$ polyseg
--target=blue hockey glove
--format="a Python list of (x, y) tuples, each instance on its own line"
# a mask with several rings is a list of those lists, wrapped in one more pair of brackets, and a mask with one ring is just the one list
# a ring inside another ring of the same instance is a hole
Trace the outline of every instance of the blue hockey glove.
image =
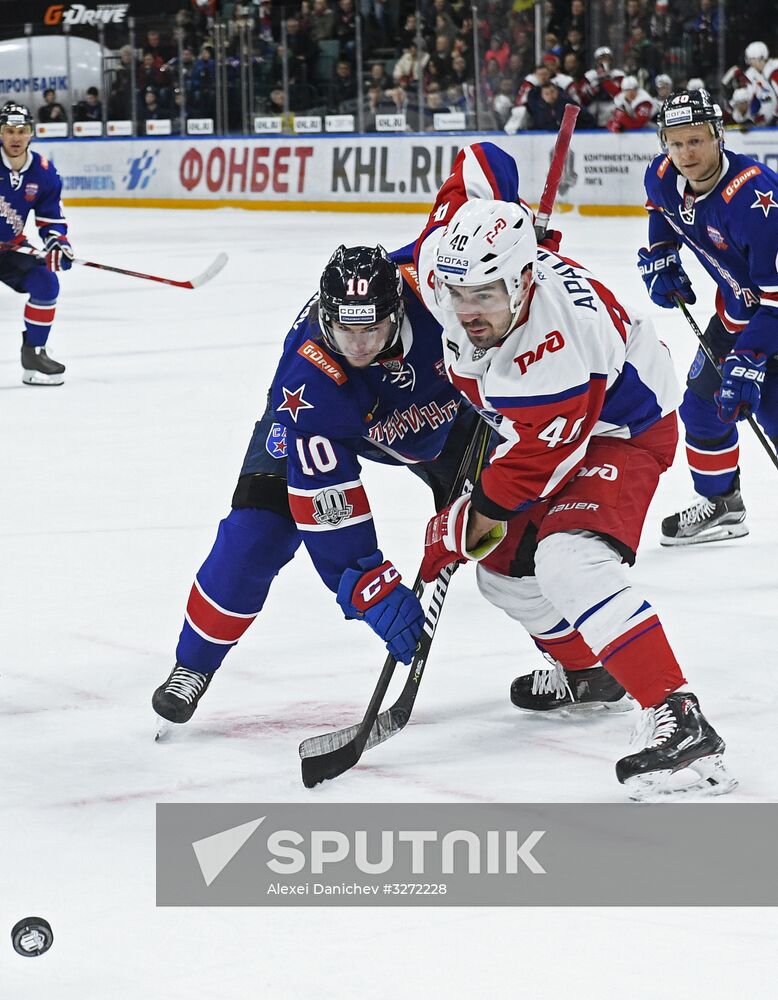
[(66, 271), (70, 269), (75, 255), (66, 235), (51, 232), (46, 238), (44, 244), (44, 250), (46, 254), (46, 267), (51, 271)]
[(412, 591), (401, 583), (401, 576), (391, 562), (384, 561), (382, 553), (378, 550), (371, 555), (358, 560), (359, 569), (346, 569), (341, 577), (337, 593), (337, 600), (347, 619), (363, 619), (386, 644), (389, 652), (399, 661), (407, 664), (411, 662), (424, 621), (424, 613), (418, 599)]
[(745, 418), (758, 410), (766, 369), (767, 355), (756, 351), (744, 349), (731, 351), (725, 359), (721, 369), (722, 379), (721, 388), (715, 394), (719, 419), (725, 423), (732, 423)]
[(681, 264), (677, 248), (667, 243), (651, 249), (641, 248), (638, 252), (638, 268), (646, 286), (650, 297), (655, 304), (663, 308), (673, 308), (675, 304), (675, 297), (680, 296), (687, 304), (694, 304), (697, 300), (690, 281)]

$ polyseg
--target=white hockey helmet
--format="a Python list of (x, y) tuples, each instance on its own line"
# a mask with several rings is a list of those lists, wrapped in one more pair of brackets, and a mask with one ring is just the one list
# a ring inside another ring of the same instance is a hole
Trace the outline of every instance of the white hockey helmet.
[(766, 62), (769, 58), (769, 52), (766, 44), (760, 41), (754, 41), (747, 46), (745, 50), (745, 58), (747, 63), (752, 66), (755, 61), (761, 61)]
[(595, 64), (603, 59), (613, 60), (613, 53), (610, 47), (602, 46), (595, 49), (593, 58), (594, 58)]
[(624, 76), (621, 81), (620, 88), (622, 92), (629, 90), (635, 90), (639, 89), (639, 80), (634, 76)]
[(668, 87), (673, 88), (673, 83), (672, 78), (666, 74), (658, 74), (655, 79), (655, 84), (657, 88), (662, 87)]
[(687, 83), (686, 89), (690, 91), (705, 90), (706, 88), (706, 84), (702, 78), (690, 78)]
[(748, 103), (751, 101), (752, 93), (749, 87), (742, 87), (734, 89), (730, 100), (730, 104), (733, 106), (744, 102)]
[(531, 212), (521, 204), (499, 201), (475, 199), (467, 202), (456, 212), (445, 229), (437, 248), (435, 262), (436, 295), (440, 304), (445, 305), (446, 289), (451, 287), (485, 285), (502, 279), (509, 296), (511, 310), (516, 318), (522, 305), (523, 275), (529, 270), (533, 275), (537, 254), (537, 243)]

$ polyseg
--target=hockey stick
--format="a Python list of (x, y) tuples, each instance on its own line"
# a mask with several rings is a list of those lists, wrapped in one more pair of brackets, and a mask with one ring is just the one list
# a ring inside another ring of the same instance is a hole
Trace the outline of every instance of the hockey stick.
[[(117, 267), (77, 258), (72, 259), (72, 263), (146, 280), (152, 281), (186, 289), (192, 289), (200, 287), (208, 282), (222, 270), (228, 261), (228, 255), (221, 252), (203, 272), (189, 280), (182, 281)], [(32, 247), (24, 247), (9, 243), (0, 243), (0, 251), (9, 251), (23, 254), (34, 257), (42, 263), (45, 259), (45, 255)]]
[[(703, 333), (690, 313), (683, 299), (676, 295), (675, 300), (699, 342), (702, 350), (709, 362), (718, 370), (719, 366), (708, 343), (705, 341)], [(778, 469), (778, 456), (752, 414), (750, 412), (746, 417), (747, 422), (772, 462)]]
[(548, 173), (539, 204), (534, 228), (539, 243), (545, 235), (561, 179), (567, 154), (575, 125), (580, 109), (579, 105), (569, 104), (564, 109), (562, 122), (555, 144)]
[[(409, 720), (449, 582), (456, 568), (455, 564), (444, 569), (438, 576), (420, 643), (426, 645), (426, 651), (419, 648), (412, 664), (408, 678), (395, 704), (379, 715), (380, 704), (388, 688), (396, 662), (391, 656), (387, 658), (362, 723), (304, 740), (299, 746), (305, 787), (312, 787), (326, 779), (336, 777), (356, 764), (365, 750), (380, 744), (401, 730)], [(534, 227), (539, 243), (545, 234), (561, 178), (575, 123), (580, 109), (576, 106), (567, 105), (555, 144)], [(423, 589), (418, 576), (414, 589), (419, 597)], [(489, 436), (487, 432), (484, 442), (484, 455), (479, 459), (482, 465)]]
[[(394, 673), (397, 660), (392, 655), (387, 657), (361, 724), (303, 740), (299, 747), (303, 785), (310, 788), (323, 781), (339, 776), (358, 762), (364, 750), (377, 745), (401, 730), (408, 722), (428, 657), (450, 581), (458, 564), (453, 564), (444, 568), (438, 576), (407, 681), (396, 703), (379, 715), (380, 707)], [(492, 428), (481, 419), (464, 455), (448, 498), (448, 502), (473, 488), (485, 459)], [(424, 588), (419, 574), (414, 585), (414, 592), (420, 597)]]

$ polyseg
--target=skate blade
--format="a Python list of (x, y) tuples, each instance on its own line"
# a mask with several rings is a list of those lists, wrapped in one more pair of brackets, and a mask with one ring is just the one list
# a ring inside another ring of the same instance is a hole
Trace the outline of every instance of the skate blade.
[(679, 546), (686, 546), (747, 536), (749, 532), (748, 526), (743, 522), (739, 523), (720, 525), (692, 536), (677, 538), (661, 535), (660, 540), (660, 545), (668, 547)]
[[(633, 776), (624, 782), (624, 786), (633, 802), (660, 801), (664, 799), (703, 798), (727, 794), (738, 787), (738, 781), (729, 774), (723, 762), (722, 754), (713, 754), (693, 761), (675, 771), (662, 770)], [(685, 784), (681, 781), (688, 779), (692, 773), (697, 779)]]
[(635, 703), (631, 697), (626, 696), (615, 702), (600, 702), (574, 703), (555, 708), (542, 711), (534, 709), (513, 705), (516, 710), (524, 715), (539, 717), (562, 719), (575, 719), (584, 720), (594, 716), (603, 716), (607, 714), (623, 714), (633, 710)]
[(58, 386), (64, 384), (64, 375), (47, 375), (38, 372), (25, 370), (22, 377), (23, 384), (33, 386)]
[(163, 742), (168, 739), (172, 731), (172, 724), (167, 720), (159, 716), (156, 716), (156, 720), (157, 724), (154, 738), (155, 742)]

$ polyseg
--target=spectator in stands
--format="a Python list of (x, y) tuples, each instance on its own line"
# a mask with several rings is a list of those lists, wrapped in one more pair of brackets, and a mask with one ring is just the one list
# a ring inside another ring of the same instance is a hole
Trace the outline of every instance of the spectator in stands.
[(625, 11), (625, 29), (627, 37), (630, 37), (633, 27), (641, 27), (646, 33), (648, 29), (648, 21), (644, 12), (641, 6), (640, 0), (626, 0)]
[(683, 19), (677, 11), (670, 9), (669, 0), (656, 0), (654, 11), (649, 19), (648, 38), (658, 48), (665, 60), (670, 59), (676, 62), (680, 60), (683, 41)]
[(158, 31), (154, 29), (149, 29), (146, 33), (146, 40), (143, 49), (144, 54), (148, 53), (152, 54), (154, 66), (159, 69), (173, 56), (173, 52), (167, 47), (162, 47), (160, 43), (160, 35)]
[(356, 46), (355, 35), (356, 31), (355, 22), (356, 16), (353, 0), (339, 0), (335, 20), (335, 37), (339, 40), (341, 54), (352, 58)]
[(585, 55), (585, 48), (583, 38), (584, 37), (580, 30), (576, 28), (571, 28), (565, 36), (562, 51), (562, 62), (569, 53), (575, 54), (582, 61)]
[(163, 64), (158, 65), (152, 52), (145, 52), (136, 74), (136, 83), (139, 93), (142, 94), (148, 89), (153, 88), (159, 92), (167, 86), (169, 78), (167, 72), (163, 68)]
[(163, 68), (166, 84), (170, 85), (172, 83), (180, 87), (181, 77), (184, 88), (187, 93), (191, 90), (191, 77), (196, 62), (194, 51), (189, 45), (184, 45), (182, 51), (180, 71), (179, 75), (179, 60), (178, 56), (174, 56)]
[(175, 13), (173, 35), (176, 42), (176, 47), (178, 50), (178, 42), (184, 48), (189, 47), (193, 52), (196, 50), (197, 38), (192, 16), (192, 12), (186, 8), (182, 8)]
[(498, 89), (494, 95), (492, 101), (492, 107), (495, 114), (496, 123), (499, 128), (503, 128), (507, 122), (511, 115), (516, 96), (516, 92), (511, 77), (505, 76), (500, 79)]
[[(558, 131), (561, 125), (564, 109), (567, 104), (575, 103), (571, 98), (563, 94), (553, 82), (549, 81), (540, 87), (534, 88), (527, 97), (527, 105), (530, 117), (528, 128), (535, 130)], [(579, 115), (578, 126), (582, 125), (580, 118), (587, 113), (583, 111)]]
[(68, 119), (65, 109), (62, 105), (56, 101), (56, 94), (53, 89), (49, 88), (43, 92), (44, 103), (38, 110), (37, 116), (40, 123), (67, 123)]
[(438, 35), (435, 40), (435, 50), (428, 63), (427, 69), (432, 71), (436, 80), (438, 81), (443, 89), (447, 86), (452, 74), (452, 62), (451, 41), (447, 35)]
[(334, 38), (335, 30), (335, 14), (327, 0), (314, 0), (311, 14), (310, 25), (310, 35), (313, 41), (317, 43)]
[(405, 50), (412, 44), (416, 44), (417, 34), (417, 21), (415, 13), (408, 13), (404, 25), (399, 34), (399, 45), (397, 51), (400, 53)]
[(625, 76), (621, 82), (621, 93), (615, 97), (615, 108), (611, 117), (606, 126), (610, 132), (621, 132), (641, 129), (649, 125), (652, 117), (656, 111), (656, 106), (654, 101), (651, 97), (639, 84), (638, 80), (633, 76)]
[(717, 67), (718, 51), (718, 11), (714, 4), (713, 0), (698, 0), (698, 13), (689, 30), (692, 48), (692, 65), (694, 73), (705, 78), (713, 76)]
[(504, 72), (508, 62), (510, 54), (510, 47), (502, 34), (496, 32), (493, 34), (489, 48), (485, 53), (484, 60), (488, 64), (489, 60), (494, 59), (497, 63), (500, 74)]
[(318, 47), (297, 17), (291, 17), (286, 20), (287, 40), (287, 45), (289, 53), (289, 67), (290, 81), (300, 84), (307, 84), (313, 77), (314, 64), (318, 51)]
[(348, 58), (340, 58), (336, 63), (333, 87), (333, 100), (336, 107), (346, 113), (350, 113), (350, 109), (342, 107), (349, 102), (354, 102), (357, 95), (356, 79), (352, 65)]
[(191, 75), (192, 97), (192, 112), (200, 116), (213, 118), (215, 114), (215, 69), (214, 48), (210, 45), (203, 45), (196, 61)]
[(380, 61), (376, 61), (371, 64), (369, 78), (367, 82), (367, 88), (376, 86), (383, 92), (392, 88), (393, 82), (391, 78), (387, 75), (384, 62)]
[(638, 69), (644, 69), (652, 80), (661, 69), (662, 63), (661, 52), (647, 37), (643, 25), (636, 25), (631, 28), (630, 37), (625, 47), (625, 72), (627, 55), (633, 56)]
[(463, 86), (473, 81), (472, 74), (469, 72), (466, 60), (459, 52), (455, 52), (452, 56), (451, 64), (450, 79), (451, 84)]
[(102, 104), (100, 100), (98, 89), (94, 86), (87, 89), (85, 99), (79, 102), (74, 109), (74, 121), (78, 122), (95, 121), (102, 121)]
[(393, 78), (396, 84), (406, 87), (415, 82), (424, 70), (429, 60), (429, 54), (425, 52), (418, 54), (416, 44), (412, 42), (397, 61), (393, 70)]
[(150, 120), (161, 120), (169, 118), (169, 114), (161, 108), (156, 91), (152, 88), (148, 88), (143, 95), (143, 104), (139, 117), (140, 121), (144, 123)]
[(570, 14), (564, 21), (560, 34), (564, 36), (568, 35), (571, 30), (577, 31), (580, 35), (581, 39), (585, 38), (586, 28), (586, 14), (584, 0), (572, 0), (570, 7)]
[(133, 98), (131, 84), (131, 68), (135, 58), (134, 49), (129, 45), (125, 45), (119, 49), (120, 64), (113, 73), (108, 101), (108, 117), (113, 120), (127, 120), (132, 118), (132, 104)]

